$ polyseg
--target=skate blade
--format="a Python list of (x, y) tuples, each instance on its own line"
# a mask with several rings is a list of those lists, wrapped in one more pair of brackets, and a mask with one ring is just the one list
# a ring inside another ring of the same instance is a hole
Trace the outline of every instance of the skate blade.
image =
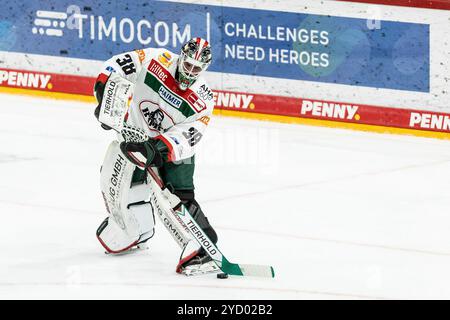
[(149, 246), (147, 244), (143, 243), (144, 244), (139, 244), (125, 251), (117, 253), (113, 253), (105, 251), (104, 253), (108, 255), (115, 256), (119, 256), (126, 255), (140, 251), (148, 250), (149, 248)]

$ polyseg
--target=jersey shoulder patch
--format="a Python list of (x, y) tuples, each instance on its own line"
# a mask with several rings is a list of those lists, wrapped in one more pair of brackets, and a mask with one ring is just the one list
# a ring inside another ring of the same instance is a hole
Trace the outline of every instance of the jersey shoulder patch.
[[(157, 61), (161, 64), (165, 66), (160, 60), (159, 57), (163, 55), (163, 54), (167, 57), (169, 56), (174, 57), (174, 54), (169, 51), (165, 49), (157, 48), (145, 48), (137, 50), (133, 51), (138, 55), (140, 63), (143, 64), (147, 63), (153, 59)], [(171, 59), (172, 62), (175, 59)]]
[(145, 50), (141, 49), (137, 49), (136, 51), (135, 49), (135, 52), (138, 56), (138, 58), (141, 64), (142, 65), (146, 59), (146, 55)]
[(197, 121), (198, 121), (202, 123), (207, 126), (208, 125), (210, 120), (210, 116), (204, 116), (200, 117)]
[(157, 58), (157, 59), (161, 64), (167, 68), (169, 68), (172, 64), (174, 61), (174, 55), (169, 51), (165, 50), (159, 54)]
[(198, 98), (202, 101), (202, 105), (205, 107), (201, 109), (205, 111), (211, 112), (214, 107), (215, 103), (214, 102), (214, 93), (213, 91), (206, 82), (203, 77), (200, 77), (197, 81), (195, 85), (192, 89), (192, 90)]
[(195, 91), (205, 102), (212, 101), (214, 97), (213, 92), (206, 83), (207, 82), (202, 81), (197, 87), (197, 88)]

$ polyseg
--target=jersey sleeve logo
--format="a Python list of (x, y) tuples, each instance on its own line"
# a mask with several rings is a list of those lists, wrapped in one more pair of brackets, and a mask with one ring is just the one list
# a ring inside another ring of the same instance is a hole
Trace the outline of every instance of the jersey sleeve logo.
[(197, 120), (199, 121), (206, 125), (208, 125), (210, 120), (210, 117), (206, 116), (204, 116), (199, 119)]
[(140, 49), (134, 51), (137, 53), (140, 63), (142, 64), (145, 59), (146, 56), (144, 50)]

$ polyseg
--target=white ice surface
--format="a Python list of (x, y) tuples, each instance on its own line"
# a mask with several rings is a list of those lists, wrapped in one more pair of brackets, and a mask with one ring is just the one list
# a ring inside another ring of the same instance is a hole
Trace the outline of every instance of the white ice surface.
[(151, 241), (149, 250), (116, 257), (105, 255), (95, 236), (96, 229), (106, 215), (99, 189), (99, 168), (112, 134), (101, 129), (93, 116), (94, 106), (89, 104), (0, 94), (0, 298), (166, 299), (267, 299), (450, 298), (450, 142), (423, 138), (365, 133), (353, 131), (214, 117), (199, 151), (195, 177), (197, 198), (220, 236), (219, 246), (230, 260), (243, 263), (273, 264), (276, 271), (276, 279), (232, 278), (220, 280), (213, 276), (187, 278), (174, 272), (180, 250), (158, 222), (156, 235)]

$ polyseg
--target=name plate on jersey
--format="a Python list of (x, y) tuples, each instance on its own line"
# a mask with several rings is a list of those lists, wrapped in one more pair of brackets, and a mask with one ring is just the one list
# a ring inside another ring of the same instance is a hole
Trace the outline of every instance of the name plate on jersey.
[(112, 73), (106, 84), (103, 98), (100, 110), (99, 119), (100, 122), (120, 132), (123, 126), (124, 119), (131, 101), (134, 87), (133, 83), (115, 73)]

